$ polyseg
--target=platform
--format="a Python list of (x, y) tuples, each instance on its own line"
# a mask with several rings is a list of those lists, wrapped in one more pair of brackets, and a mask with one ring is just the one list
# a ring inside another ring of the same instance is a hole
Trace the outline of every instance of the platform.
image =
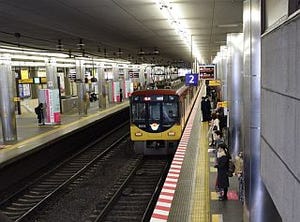
[(231, 177), (228, 195), (229, 199), (226, 201), (219, 201), (215, 189), (216, 170), (211, 162), (213, 154), (209, 153), (207, 136), (208, 126), (208, 122), (201, 122), (200, 95), (186, 127), (168, 174), (154, 211), (152, 215), (151, 222), (172, 222), (176, 221), (185, 222), (195, 221), (200, 222), (211, 222), (223, 221), (238, 222), (243, 221), (242, 203), (238, 199), (238, 183), (236, 177)]
[(1, 168), (10, 163), (27, 155), (34, 151), (35, 148), (67, 133), (74, 130), (82, 127), (97, 119), (100, 119), (112, 113), (129, 106), (128, 100), (123, 101), (125, 102), (119, 103), (114, 103), (110, 104), (108, 108), (100, 110), (97, 102), (93, 103), (88, 111), (87, 116), (81, 116), (77, 113), (67, 114), (62, 114), (61, 119), (61, 125), (50, 125), (38, 126), (36, 114), (28, 112), (25, 112), (21, 115), (17, 115), (17, 133), (18, 139), (15, 143), (8, 145), (4, 145), (3, 138), (1, 122), (0, 123), (0, 167)]

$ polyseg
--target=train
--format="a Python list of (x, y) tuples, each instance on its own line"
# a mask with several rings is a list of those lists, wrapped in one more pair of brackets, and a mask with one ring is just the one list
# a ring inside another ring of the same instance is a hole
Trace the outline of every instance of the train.
[(198, 94), (200, 90), (200, 86), (183, 86), (178, 89), (154, 89), (134, 91), (129, 98), (130, 104), (130, 136), (133, 148), (136, 154), (151, 155), (170, 155), (174, 154), (176, 150), (189, 116), (191, 110)]

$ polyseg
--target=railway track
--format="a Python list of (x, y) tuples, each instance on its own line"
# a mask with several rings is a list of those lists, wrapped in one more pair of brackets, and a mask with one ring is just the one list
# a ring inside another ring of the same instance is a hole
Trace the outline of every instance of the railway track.
[[(13, 221), (21, 221), (32, 214), (33, 212), (44, 204), (57, 194), (70, 186), (74, 186), (85, 178), (87, 174), (91, 174), (89, 173), (98, 167), (105, 161), (111, 157), (113, 152), (118, 148), (119, 144), (128, 139), (128, 130), (126, 127), (127, 123), (109, 132), (100, 138), (94, 141), (82, 150), (66, 160), (55, 168), (36, 179), (30, 184), (12, 194), (0, 203), (0, 208), (1, 212), (8, 216)], [(118, 138), (118, 140), (111, 141), (101, 142), (110, 137)]]
[(92, 215), (90, 215), (89, 220), (94, 222), (105, 221), (121, 221), (125, 222), (144, 221), (148, 221), (159, 193), (161, 187), (167, 173), (171, 161), (165, 158), (163, 159), (158, 159), (144, 158), (139, 165), (132, 169), (131, 173), (130, 173), (119, 181), (112, 189), (110, 193), (113, 194), (109, 197), (107, 197), (107, 201), (98, 204)]

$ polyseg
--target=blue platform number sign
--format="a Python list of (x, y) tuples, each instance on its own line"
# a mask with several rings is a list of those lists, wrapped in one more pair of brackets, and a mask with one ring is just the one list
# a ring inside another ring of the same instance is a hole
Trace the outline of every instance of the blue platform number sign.
[(190, 86), (198, 86), (198, 74), (186, 74), (185, 77), (185, 85)]

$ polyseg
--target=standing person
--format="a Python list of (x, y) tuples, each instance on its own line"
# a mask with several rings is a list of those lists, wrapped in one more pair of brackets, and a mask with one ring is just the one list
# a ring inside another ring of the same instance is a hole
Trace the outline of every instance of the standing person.
[(202, 97), (201, 105), (202, 117), (202, 122), (210, 121), (211, 119), (211, 105), (209, 100), (208, 97)]
[(205, 97), (202, 97), (201, 104), (202, 118), (202, 122), (208, 121), (206, 120), (205, 105)]
[(239, 200), (243, 203), (244, 201), (244, 182), (243, 171), (244, 167), (243, 158), (243, 153), (241, 152), (239, 152), (235, 159), (235, 174), (238, 178), (239, 186), (239, 194), (238, 192)]
[(38, 125), (45, 125), (44, 118), (44, 108), (43, 103), (39, 103), (39, 105), (35, 108), (35, 112), (37, 115), (38, 121)]
[(121, 87), (120, 89), (120, 102), (124, 101), (123, 100), (123, 92)]
[(229, 156), (227, 153), (227, 148), (225, 144), (219, 144), (218, 148), (217, 157), (217, 166), (216, 164), (217, 172), (217, 185), (220, 190), (220, 194), (219, 199), (221, 201), (226, 200), (228, 199), (227, 195), (229, 184), (229, 179), (227, 174), (229, 166)]
[(205, 99), (205, 109), (206, 117), (206, 121), (210, 121), (211, 119), (211, 109), (212, 109), (210, 100), (208, 96), (206, 96)]
[(212, 113), (212, 119), (210, 123), (210, 126), (208, 134), (209, 146), (212, 146), (214, 142), (214, 133), (216, 130), (220, 130), (219, 121), (218, 117), (216, 113)]
[(223, 137), (223, 133), (219, 130), (215, 130), (217, 131), (214, 131), (213, 136), (213, 145), (216, 150), (217, 153), (217, 149), (219, 145), (220, 144), (225, 143), (225, 141)]

